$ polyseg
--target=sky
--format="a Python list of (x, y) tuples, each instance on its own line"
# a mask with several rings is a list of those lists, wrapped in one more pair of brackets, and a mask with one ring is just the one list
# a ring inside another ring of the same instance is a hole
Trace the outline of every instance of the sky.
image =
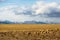
[(16, 5), (23, 6), (27, 6), (25, 5), (29, 6), (36, 2), (38, 0), (5, 0), (0, 2), (1, 5), (0, 6), (12, 5)]
[(0, 0), (0, 21), (6, 21), (7, 20), (13, 22), (19, 22), (32, 21), (40, 22), (49, 23), (58, 23), (56, 24), (60, 23), (60, 0)]

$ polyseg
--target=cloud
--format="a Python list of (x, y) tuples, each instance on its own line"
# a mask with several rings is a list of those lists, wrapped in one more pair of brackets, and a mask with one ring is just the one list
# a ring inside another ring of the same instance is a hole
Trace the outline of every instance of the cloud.
[(55, 2), (48, 3), (40, 1), (41, 2), (36, 2), (36, 4), (34, 4), (30, 7), (23, 7), (16, 5), (10, 5), (2, 7), (0, 7), (0, 21), (4, 21), (7, 20), (13, 22), (19, 22), (32, 21), (42, 22), (47, 23), (60, 23), (60, 4), (59, 4)]
[[(32, 6), (32, 8), (35, 12), (34, 14), (38, 15), (38, 14), (51, 14), (51, 13), (55, 15), (55, 14), (59, 14), (57, 12), (59, 12), (60, 13), (60, 4), (57, 3), (55, 2), (47, 3), (42, 1), (41, 2), (37, 2), (35, 5)], [(56, 12), (56, 13), (55, 13)], [(52, 16), (53, 16), (53, 15)]]
[[(25, 13), (23, 13), (25, 9), (21, 7), (19, 7), (16, 5), (11, 5), (9, 6), (1, 7), (0, 10), (0, 20), (4, 21), (5, 20), (9, 20), (15, 22), (23, 22), (28, 20), (29, 21), (33, 20), (32, 19), (29, 15), (22, 15)], [(17, 12), (18, 13), (15, 12), (16, 10)], [(19, 10), (18, 11), (18, 9), (19, 9)], [(20, 12), (20, 10), (21, 10), (21, 11)], [(22, 14), (21, 15), (21, 13), (22, 13)], [(20, 15), (17, 15), (18, 14)]]

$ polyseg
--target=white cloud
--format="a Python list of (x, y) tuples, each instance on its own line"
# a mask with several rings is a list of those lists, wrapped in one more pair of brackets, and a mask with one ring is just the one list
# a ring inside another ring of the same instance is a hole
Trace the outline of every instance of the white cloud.
[[(15, 22), (23, 22), (27, 20), (29, 21), (30, 20), (31, 22), (32, 18), (28, 15), (24, 15), (22, 14), (20, 15), (15, 15), (24, 11), (22, 10), (26, 10), (22, 7), (18, 7), (17, 5), (12, 5), (14, 6), (10, 5), (10, 6), (2, 7), (0, 9), (0, 21), (3, 20), (1, 21), (7, 20)], [(19, 13), (14, 12), (17, 11)], [(15, 13), (16, 13), (16, 14), (15, 14)]]
[(60, 11), (59, 6), (60, 8), (60, 5), (58, 3), (54, 2), (48, 3), (41, 1), (39, 2), (35, 2), (37, 3), (33, 5), (32, 8), (36, 13), (34, 14), (44, 14), (48, 13), (48, 14), (52, 12), (53, 11), (58, 11), (56, 10)]

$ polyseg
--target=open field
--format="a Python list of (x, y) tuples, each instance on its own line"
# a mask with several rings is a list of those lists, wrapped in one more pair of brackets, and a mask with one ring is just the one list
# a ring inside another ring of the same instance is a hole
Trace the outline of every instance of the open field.
[(60, 40), (60, 24), (0, 24), (0, 40)]
[(15, 30), (34, 30), (47, 29), (58, 29), (56, 28), (60, 29), (60, 24), (0, 24), (0, 31), (4, 31)]

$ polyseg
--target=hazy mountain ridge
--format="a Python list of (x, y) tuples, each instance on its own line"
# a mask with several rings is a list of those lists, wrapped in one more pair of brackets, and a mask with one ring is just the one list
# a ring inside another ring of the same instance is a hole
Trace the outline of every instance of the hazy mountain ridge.
[(46, 22), (34, 21), (27, 21), (21, 22), (17, 22), (5, 21), (0, 21), (0, 24), (58, 24), (56, 23), (52, 23), (54, 22), (48, 23), (50, 22)]

